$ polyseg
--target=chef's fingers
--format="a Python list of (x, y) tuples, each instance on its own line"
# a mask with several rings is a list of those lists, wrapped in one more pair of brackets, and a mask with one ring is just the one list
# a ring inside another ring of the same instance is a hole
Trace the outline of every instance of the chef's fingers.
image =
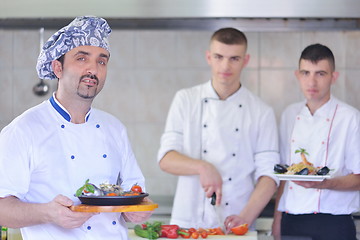
[(239, 215), (231, 215), (226, 218), (224, 223), (227, 230), (230, 231), (231, 228), (247, 223), (244, 218), (243, 220)]
[(63, 195), (60, 194), (56, 196), (53, 201), (59, 204), (64, 206), (69, 207), (73, 205), (73, 201), (69, 198)]
[(145, 197), (143, 200), (143, 202), (146, 202), (153, 203), (153, 202), (149, 197)]
[(154, 211), (144, 211), (140, 212), (124, 212), (123, 215), (124, 219), (128, 222), (137, 223), (135, 224), (144, 222), (149, 219), (151, 215), (152, 215)]
[(220, 187), (218, 190), (217, 188), (216, 195), (216, 205), (220, 205), (222, 197), (222, 191), (220, 190), (222, 190)]

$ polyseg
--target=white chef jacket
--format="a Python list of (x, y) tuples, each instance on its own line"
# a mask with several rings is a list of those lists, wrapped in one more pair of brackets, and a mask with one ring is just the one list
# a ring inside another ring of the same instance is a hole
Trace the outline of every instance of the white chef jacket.
[[(187, 89), (180, 90), (175, 96), (169, 112), (164, 133), (161, 139), (161, 144), (158, 154), (158, 162), (169, 150), (174, 150), (196, 159), (201, 159), (211, 162), (220, 172), (223, 182), (223, 191), (221, 207), (222, 211), (222, 222), (228, 215), (239, 214), (247, 202), (257, 180), (261, 176), (268, 176), (273, 178), (273, 166), (279, 161), (277, 128), (273, 110), (265, 104), (243, 86), (236, 93), (224, 100), (220, 100), (210, 82)], [(219, 226), (214, 209), (201, 186), (198, 174), (191, 176), (179, 176), (173, 207), (171, 219), (171, 224), (177, 224), (183, 227), (202, 227), (207, 228)]]
[[(50, 201), (59, 194), (69, 197), (78, 205), (80, 201), (74, 195), (77, 189), (83, 185), (86, 179), (97, 185), (104, 182), (116, 183), (119, 172), (123, 181), (122, 187), (129, 190), (133, 184), (137, 183), (144, 188), (144, 178), (133, 154), (127, 135), (125, 127), (112, 115), (96, 109), (91, 109), (87, 115), (85, 124), (74, 124), (69, 121), (71, 117), (52, 95), (50, 99), (28, 110), (13, 121), (1, 131), (0, 138), (0, 197), (12, 195), (25, 202), (34, 203), (45, 203)], [(53, 224), (43, 224), (22, 228), (21, 232), (24, 240), (77, 239), (127, 239), (127, 228), (124, 220), (120, 213), (102, 213), (92, 217), (80, 227), (75, 229), (65, 229)]]
[[(282, 116), (280, 131), (281, 145), (281, 162), (289, 165), (301, 162), (300, 154), (295, 154), (295, 150), (302, 148), (306, 149), (309, 154), (308, 159), (315, 166), (326, 166), (333, 170), (330, 174), (334, 177), (360, 173), (360, 116), (359, 111), (331, 96), (330, 100), (320, 108), (312, 115), (306, 106), (305, 101), (291, 105), (284, 112)], [(338, 215), (341, 214), (349, 214), (359, 211), (359, 191), (343, 191), (312, 189), (306, 189), (288, 180), (284, 188), (284, 191), (279, 204), (279, 211), (284, 211), (293, 214), (326, 213)]]

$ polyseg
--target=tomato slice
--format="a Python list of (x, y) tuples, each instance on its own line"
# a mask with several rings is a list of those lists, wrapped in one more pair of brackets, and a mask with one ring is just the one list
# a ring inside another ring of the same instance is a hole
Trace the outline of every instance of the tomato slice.
[(234, 234), (239, 235), (243, 235), (247, 233), (248, 231), (248, 224), (244, 224), (231, 228), (231, 230)]

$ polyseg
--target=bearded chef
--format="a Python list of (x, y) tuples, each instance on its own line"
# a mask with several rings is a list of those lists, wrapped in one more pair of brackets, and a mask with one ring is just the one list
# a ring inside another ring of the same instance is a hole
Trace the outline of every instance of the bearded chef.
[(290, 105), (283, 113), (281, 121), (281, 162), (290, 165), (300, 161), (296, 150), (300, 148), (307, 150), (309, 162), (315, 167), (322, 167), (327, 166), (331, 171), (332, 178), (321, 181), (282, 181), (277, 196), (278, 209), (275, 213), (273, 228), (273, 234), (277, 240), (284, 236), (297, 236), (309, 237), (315, 240), (336, 240), (341, 239), (356, 240), (356, 228), (351, 214), (359, 211), (360, 167), (360, 115), (359, 111), (331, 95), (331, 87), (338, 78), (339, 73), (335, 71), (335, 60), (332, 51), (326, 46), (319, 44), (314, 44), (304, 48), (299, 61), (299, 68), (295, 73), (306, 101), (304, 101)]
[(110, 52), (108, 37), (111, 30), (105, 19), (90, 16), (76, 17), (71, 23), (58, 31), (45, 43), (38, 59), (37, 69), (40, 79), (58, 79), (58, 89), (50, 98), (20, 115), (0, 132), (0, 225), (20, 229), (24, 240), (128, 239), (126, 221), (141, 222), (149, 218), (152, 212), (102, 213), (74, 212), (68, 208), (75, 204), (79, 204), (79, 200), (74, 195), (76, 191), (89, 178), (94, 185), (106, 182), (115, 184), (118, 179), (122, 180), (121, 188), (128, 190), (136, 182), (144, 188), (145, 180), (134, 156), (127, 136), (126, 129), (121, 122), (112, 115), (91, 107), (93, 100), (102, 89), (105, 83)]
[(211, 80), (203, 84), (177, 92), (170, 108), (158, 155), (158, 162), (162, 170), (179, 177), (171, 218), (171, 223), (186, 227), (201, 227), (205, 228), (220, 227), (214, 208), (210, 203), (209, 198), (215, 193), (217, 206), (222, 214), (220, 222), (226, 226), (227, 230), (238, 225), (246, 223), (251, 226), (273, 195), (277, 186), (278, 181), (272, 177), (273, 167), (279, 161), (277, 129), (273, 110), (241, 84), (240, 77), (242, 71), (249, 61), (249, 56), (246, 52), (247, 48), (247, 39), (243, 33), (233, 28), (225, 28), (214, 32), (210, 42), (210, 48), (206, 54), (207, 61), (212, 70)]

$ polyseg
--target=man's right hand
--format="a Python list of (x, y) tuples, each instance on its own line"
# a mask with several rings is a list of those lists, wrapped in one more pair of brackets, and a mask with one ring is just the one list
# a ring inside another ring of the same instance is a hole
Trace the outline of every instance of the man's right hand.
[(75, 228), (79, 227), (85, 223), (89, 218), (98, 213), (75, 212), (68, 208), (73, 205), (73, 201), (68, 197), (61, 195), (57, 195), (52, 201), (47, 204), (46, 209), (48, 214), (47, 217), (48, 217), (47, 221), (68, 229)]
[(203, 161), (203, 165), (200, 169), (199, 172), (200, 182), (205, 192), (207, 197), (210, 198), (215, 191), (216, 194), (216, 205), (218, 205), (221, 203), (222, 191), (222, 178), (219, 172), (214, 165), (206, 161)]

